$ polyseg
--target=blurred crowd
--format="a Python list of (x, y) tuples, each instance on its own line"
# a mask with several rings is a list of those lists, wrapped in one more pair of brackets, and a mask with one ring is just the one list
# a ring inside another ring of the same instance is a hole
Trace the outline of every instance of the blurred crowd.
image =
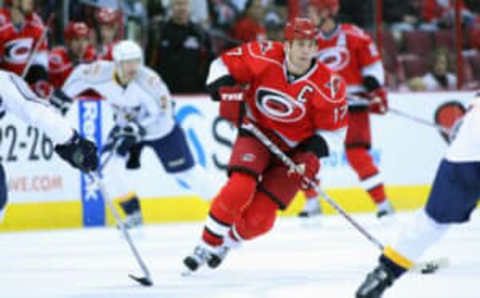
[[(79, 63), (86, 63), (98, 59), (111, 60), (111, 49), (115, 42), (126, 37), (137, 40), (145, 49), (146, 63), (160, 74), (174, 93), (202, 93), (210, 61), (223, 51), (249, 41), (270, 39), (282, 41), (284, 25), (291, 16), (305, 15), (309, 0), (74, 0), (66, 1), (44, 0), (4, 0), (0, 21), (0, 36), (2, 44), (2, 68), (13, 69), (4, 62), (12, 60), (11, 51), (9, 40), (13, 34), (3, 32), (9, 23), (19, 37), (27, 24), (34, 25), (32, 31), (34, 42), (30, 45), (37, 53), (46, 52), (45, 57), (32, 59), (27, 55), (23, 55), (22, 67), (14, 68), (19, 75), (28, 67), (28, 74), (23, 74), (38, 93), (50, 93), (49, 84), (57, 89), (74, 66)], [(457, 39), (455, 27), (455, 0), (383, 0), (381, 35), (377, 33), (380, 28), (375, 26), (375, 17), (379, 7), (377, 1), (340, 0), (339, 21), (353, 23), (367, 32), (381, 45), (388, 86), (391, 90), (414, 91), (455, 90), (459, 79), (463, 82), (461, 89), (471, 89), (480, 87), (480, 0), (460, 0), (462, 32), (460, 37), (461, 55), (457, 56)], [(457, 72), (457, 63), (461, 63), (460, 72)], [(44, 31), (49, 32), (42, 37)]]

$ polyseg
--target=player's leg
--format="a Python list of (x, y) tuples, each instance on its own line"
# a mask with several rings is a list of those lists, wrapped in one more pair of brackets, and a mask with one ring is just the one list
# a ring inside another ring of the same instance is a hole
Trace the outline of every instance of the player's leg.
[(294, 178), (288, 173), (288, 169), (283, 165), (275, 165), (265, 171), (261, 184), (258, 187), (259, 191), (255, 195), (251, 203), (242, 213), (237, 219), (229, 234), (230, 243), (226, 246), (236, 246), (243, 240), (250, 240), (266, 233), (271, 230), (275, 221), (277, 209), (283, 210), (288, 207), (300, 188), (300, 180)]
[(379, 171), (375, 164), (373, 159), (368, 150), (371, 146), (371, 136), (369, 114), (368, 110), (361, 110), (359, 111), (353, 111), (349, 112), (349, 126), (347, 130), (347, 134), (345, 143), (347, 159), (359, 178), (363, 187), (377, 206), (377, 216), (380, 217), (394, 213), (393, 208), (386, 195), (384, 188), (383, 180)]
[[(103, 171), (103, 176), (104, 184), (108, 192), (113, 199), (118, 202), (126, 216), (125, 223), (127, 228), (137, 227), (143, 224), (143, 220), (142, 215), (140, 201), (136, 193), (130, 185), (128, 177), (126, 177), (126, 157), (115, 153), (106, 165)], [(107, 152), (106, 154), (111, 154)]]
[(379, 264), (373, 272), (369, 274), (357, 293), (358, 298), (372, 298), (381, 297), (381, 293), (398, 278), (409, 269), (412, 261), (416, 261), (423, 253), (427, 249), (442, 237), (452, 223), (463, 223), (468, 221), (471, 213), (474, 209), (480, 196), (480, 162), (456, 163), (443, 160), (438, 170), (426, 207), (417, 216), (412, 227), (410, 227), (402, 234), (394, 249), (402, 255), (398, 255), (393, 251), (388, 250), (379, 258)]
[(200, 243), (195, 249), (193, 253), (183, 261), (189, 270), (194, 271), (206, 262), (212, 267), (217, 266), (223, 252), (223, 246), (224, 238), (228, 233), (235, 220), (250, 203), (256, 191), (257, 186), (258, 176), (265, 170), (269, 163), (270, 159), (270, 153), (268, 149), (255, 138), (250, 136), (240, 136), (237, 139), (233, 148), (229, 166), (230, 178), (212, 202), (209, 213), (206, 220)]
[(0, 223), (2, 222), (7, 208), (8, 198), (8, 194), (6, 176), (4, 168), (2, 164), (0, 164)]
[(182, 129), (179, 125), (176, 125), (170, 134), (164, 137), (153, 141), (146, 142), (146, 144), (152, 147), (167, 172), (202, 198), (206, 200), (211, 200), (216, 194), (218, 190), (218, 184), (209, 173), (208, 173), (199, 165), (195, 163), (184, 133)]

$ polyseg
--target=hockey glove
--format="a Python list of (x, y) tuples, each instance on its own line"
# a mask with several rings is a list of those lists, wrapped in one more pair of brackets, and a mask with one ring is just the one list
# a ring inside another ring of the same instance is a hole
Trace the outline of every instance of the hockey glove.
[(244, 109), (244, 91), (242, 87), (238, 86), (227, 86), (219, 88), (218, 92), (220, 96), (220, 103), (219, 112), (220, 116), (236, 126), (237, 128), (240, 125), (245, 112)]
[(387, 93), (385, 88), (377, 88), (368, 94), (368, 98), (369, 98), (371, 102), (370, 105), (370, 112), (383, 115), (387, 113), (388, 109), (388, 104)]
[(94, 143), (79, 136), (77, 132), (75, 132), (71, 140), (64, 144), (54, 146), (58, 155), (69, 163), (74, 167), (79, 169), (83, 172), (87, 173), (91, 171), (95, 171), (98, 167), (98, 162), (97, 149)]
[(312, 152), (299, 152), (294, 155), (292, 159), (299, 167), (302, 171), (300, 173), (292, 169), (289, 172), (290, 178), (298, 181), (299, 185), (302, 190), (306, 190), (310, 188), (308, 181), (312, 181), (316, 183), (315, 178), (320, 168), (319, 158)]
[(56, 89), (52, 94), (50, 98), (50, 104), (56, 109), (63, 115), (65, 115), (68, 111), (72, 105), (73, 101), (73, 99), (64, 93), (61, 89)]
[(117, 152), (119, 155), (124, 156), (138, 143), (142, 140), (146, 133), (145, 129), (137, 123), (131, 120), (126, 126), (122, 127), (118, 127), (114, 128), (114, 133), (113, 137), (116, 143)]

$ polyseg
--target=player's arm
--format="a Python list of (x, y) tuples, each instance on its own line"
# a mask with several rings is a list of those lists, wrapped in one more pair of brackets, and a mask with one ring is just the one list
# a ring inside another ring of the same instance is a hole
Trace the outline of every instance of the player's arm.
[(94, 88), (94, 79), (98, 74), (100, 70), (100, 65), (95, 63), (93, 64), (83, 64), (76, 67), (68, 77), (62, 87), (55, 90), (52, 94), (50, 98), (50, 103), (58, 110), (63, 114), (66, 114), (70, 108), (73, 102), (75, 97), (88, 90)]
[(223, 54), (211, 63), (207, 79), (206, 86), (207, 90), (210, 94), (212, 99), (220, 102), (220, 107), (219, 114), (225, 119), (238, 126), (243, 116), (244, 85), (252, 81), (254, 76), (251, 64), (252, 59), (249, 53), (248, 44), (241, 46), (233, 49)]
[(368, 93), (368, 98), (372, 100), (370, 106), (370, 110), (375, 113), (384, 114), (388, 111), (388, 103), (387, 94), (385, 86), (385, 73), (380, 54), (375, 44), (371, 38), (365, 34), (365, 35), (360, 44), (361, 44), (357, 53), (358, 57), (358, 61), (360, 61), (361, 71), (363, 79), (363, 84)]
[(173, 106), (171, 94), (167, 86), (163, 80), (154, 72), (149, 70), (145, 70), (143, 75), (139, 81), (140, 86), (149, 94), (151, 95), (151, 99), (144, 99), (145, 101), (144, 105), (148, 112), (148, 116), (138, 120), (138, 123), (143, 127), (147, 127), (157, 122), (159, 117), (163, 117), (167, 116), (169, 117), (173, 116), (173, 111), (172, 106)]
[(74, 167), (86, 172), (92, 171), (96, 169), (98, 165), (98, 161), (95, 144), (80, 137), (67, 121), (51, 109), (45, 101), (37, 97), (20, 77), (12, 73), (10, 73), (5, 78), (9, 81), (4, 85), (5, 89), (2, 92), (2, 103), (6, 111), (12, 113), (27, 123), (44, 131), (53, 141), (56, 145), (55, 150), (61, 157), (67, 161)]
[[(44, 39), (39, 46), (37, 52), (32, 53), (32, 61), (30, 66), (26, 74), (25, 79), (26, 81), (32, 88), (37, 95), (43, 98), (48, 98), (53, 90), (51, 85), (48, 80), (48, 69), (49, 65), (48, 60), (47, 41), (48, 40)], [(33, 46), (36, 47), (36, 44)]]

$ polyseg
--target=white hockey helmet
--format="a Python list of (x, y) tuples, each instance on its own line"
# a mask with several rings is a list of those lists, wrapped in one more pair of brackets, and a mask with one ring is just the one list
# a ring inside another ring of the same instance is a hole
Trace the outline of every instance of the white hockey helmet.
[(140, 46), (135, 42), (131, 40), (125, 40), (118, 42), (113, 48), (113, 58), (114, 62), (118, 63), (123, 61), (130, 60), (140, 59), (143, 64), (143, 52)]
[(112, 57), (113, 55), (113, 61), (115, 62), (118, 73), (122, 76), (124, 75), (123, 73), (122, 62), (129, 61), (134, 61), (136, 60), (140, 62), (140, 66), (144, 64), (144, 60), (143, 51), (139, 45), (135, 42), (131, 40), (124, 40), (117, 43), (113, 48)]

